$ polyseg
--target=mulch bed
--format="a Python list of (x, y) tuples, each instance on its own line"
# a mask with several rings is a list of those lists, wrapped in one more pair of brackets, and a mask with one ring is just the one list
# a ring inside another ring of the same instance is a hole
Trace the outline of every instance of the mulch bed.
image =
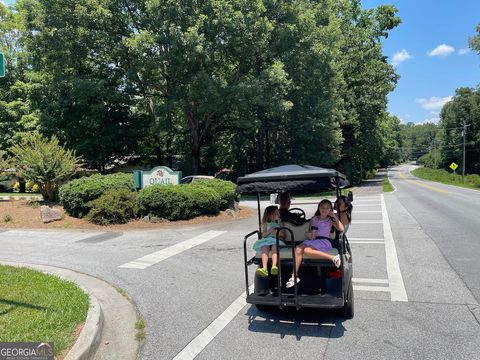
[(80, 219), (69, 216), (60, 205), (49, 205), (53, 208), (59, 210), (63, 213), (63, 219), (45, 224), (41, 221), (40, 214), (40, 207), (38, 202), (33, 202), (21, 200), (0, 200), (0, 228), (42, 229), (81, 229), (103, 231), (122, 231), (148, 229), (157, 229), (172, 226), (221, 222), (236, 220), (252, 216), (254, 212), (252, 209), (244, 207), (234, 216), (226, 212), (221, 212), (220, 214), (212, 216), (200, 216), (192, 219), (172, 222), (152, 223), (145, 222), (141, 220), (135, 220), (125, 224), (106, 226), (102, 226), (93, 224), (84, 219)]

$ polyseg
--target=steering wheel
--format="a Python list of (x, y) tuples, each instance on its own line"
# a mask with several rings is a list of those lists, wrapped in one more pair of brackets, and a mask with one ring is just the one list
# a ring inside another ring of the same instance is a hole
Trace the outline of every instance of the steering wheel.
[(288, 211), (292, 213), (298, 214), (300, 219), (306, 220), (306, 215), (303, 209), (299, 208), (290, 208)]

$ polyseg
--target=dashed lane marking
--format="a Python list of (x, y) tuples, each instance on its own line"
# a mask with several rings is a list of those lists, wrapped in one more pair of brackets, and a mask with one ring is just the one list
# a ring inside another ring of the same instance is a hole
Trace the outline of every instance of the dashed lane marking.
[(354, 220), (355, 225), (358, 224), (381, 224), (384, 222), (381, 220)]
[(142, 257), (132, 261), (119, 266), (121, 268), (140, 269), (144, 269), (180, 253), (201, 244), (206, 242), (220, 235), (226, 233), (226, 231), (209, 231), (204, 233), (190, 239), (161, 250)]
[(381, 292), (391, 292), (391, 289), (388, 287), (372, 286), (354, 285), (353, 284), (353, 289), (357, 291), (362, 291)]
[(358, 283), (378, 284), (388, 284), (388, 280), (386, 279), (382, 279), (364, 278), (352, 278), (353, 282)]

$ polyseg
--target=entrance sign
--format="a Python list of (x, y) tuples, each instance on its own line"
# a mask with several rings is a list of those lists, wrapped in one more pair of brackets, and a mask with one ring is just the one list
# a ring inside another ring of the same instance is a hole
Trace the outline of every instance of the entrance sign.
[(5, 77), (5, 59), (4, 54), (0, 53), (0, 77)]
[(454, 162), (452, 162), (449, 167), (454, 171), (458, 168), (458, 165)]
[(174, 171), (167, 167), (163, 166), (158, 166), (149, 171), (134, 170), (133, 174), (134, 176), (135, 186), (140, 189), (153, 185), (177, 185), (181, 183), (182, 176), (180, 171)]

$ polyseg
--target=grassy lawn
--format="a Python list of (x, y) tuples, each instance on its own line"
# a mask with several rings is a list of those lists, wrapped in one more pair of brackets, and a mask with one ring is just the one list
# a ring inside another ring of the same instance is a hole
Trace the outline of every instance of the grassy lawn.
[(390, 182), (389, 181), (387, 176), (384, 176), (383, 179), (383, 191), (386, 192), (392, 192), (394, 189)]
[(420, 167), (412, 171), (412, 174), (420, 178), (437, 182), (469, 188), (480, 190), (480, 175), (472, 174), (465, 176), (465, 183), (462, 183), (461, 175), (456, 174), (454, 177), (451, 171), (447, 171), (442, 169), (433, 169), (424, 167)]
[(85, 321), (87, 315), (89, 303), (88, 296), (84, 293), (74, 284), (40, 272), (28, 269), (0, 265), (0, 342), (29, 341), (54, 342), (55, 355), (72, 346), (75, 340), (73, 334), (79, 325)]

